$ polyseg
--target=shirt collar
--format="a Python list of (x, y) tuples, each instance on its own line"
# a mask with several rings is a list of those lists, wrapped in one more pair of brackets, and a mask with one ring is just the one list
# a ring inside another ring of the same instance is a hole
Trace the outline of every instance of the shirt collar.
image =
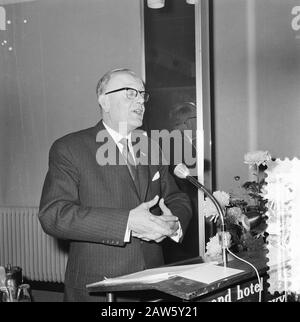
[[(116, 144), (120, 144), (119, 141), (125, 137), (121, 135), (121, 134), (110, 127), (103, 121), (102, 121), (104, 126), (115, 142)], [(125, 138), (127, 139), (130, 144), (131, 144), (131, 131)]]

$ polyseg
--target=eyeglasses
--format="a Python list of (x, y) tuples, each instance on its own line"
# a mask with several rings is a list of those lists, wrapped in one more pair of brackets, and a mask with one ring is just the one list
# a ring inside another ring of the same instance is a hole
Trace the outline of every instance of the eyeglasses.
[(126, 90), (126, 95), (129, 100), (134, 100), (136, 97), (137, 99), (138, 94), (140, 94), (144, 101), (145, 102), (147, 102), (148, 101), (150, 96), (149, 93), (148, 93), (144, 91), (139, 91), (133, 88), (125, 87), (123, 88), (122, 88), (110, 91), (105, 93), (105, 95), (106, 95), (117, 92), (121, 91)]

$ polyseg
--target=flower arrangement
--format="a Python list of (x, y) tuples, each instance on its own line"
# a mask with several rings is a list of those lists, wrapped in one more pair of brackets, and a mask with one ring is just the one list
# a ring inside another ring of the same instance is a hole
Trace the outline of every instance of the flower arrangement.
[[(265, 204), (268, 201), (264, 199), (263, 190), (266, 183), (265, 180), (265, 171), (268, 167), (268, 163), (272, 160), (271, 156), (268, 151), (255, 151), (253, 152), (249, 152), (245, 155), (244, 159), (244, 163), (248, 164), (253, 178), (253, 180), (245, 182), (242, 187), (246, 190), (250, 198), (248, 201), (249, 205), (256, 206), (258, 210), (264, 213), (266, 212)], [(253, 200), (254, 204), (250, 202)]]
[[(264, 171), (267, 169), (269, 160), (271, 162), (271, 157), (268, 151), (256, 151), (248, 152), (244, 157), (244, 163), (248, 164), (250, 172), (250, 180), (242, 184), (239, 183), (241, 177), (237, 176), (234, 178), (239, 188), (234, 192), (229, 193), (222, 191), (217, 191), (213, 192), (213, 196), (217, 199), (223, 211), (226, 231), (229, 235), (226, 239), (230, 250), (234, 252), (246, 251), (250, 251), (262, 248), (265, 241), (265, 233), (266, 225), (264, 216), (267, 210), (266, 205), (267, 201), (264, 197), (265, 175)], [(215, 236), (211, 237), (206, 246), (206, 250), (205, 257), (210, 258), (221, 256), (222, 248), (220, 234), (221, 220), (214, 204), (207, 196), (200, 204), (201, 210), (206, 218), (216, 223), (217, 233)]]

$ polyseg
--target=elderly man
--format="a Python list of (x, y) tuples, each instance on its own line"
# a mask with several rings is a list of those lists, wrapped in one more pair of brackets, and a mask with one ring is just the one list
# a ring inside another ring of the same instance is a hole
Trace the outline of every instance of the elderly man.
[[(97, 87), (97, 98), (102, 111), (103, 118), (96, 126), (77, 132), (69, 134), (55, 141), (50, 150), (49, 157), (49, 168), (45, 181), (41, 197), (39, 218), (45, 232), (59, 239), (66, 239), (70, 241), (70, 248), (65, 277), (65, 301), (100, 301), (105, 298), (103, 294), (89, 294), (86, 289), (87, 284), (104, 279), (163, 265), (163, 255), (160, 242), (166, 238), (172, 238), (176, 243), (181, 241), (191, 216), (191, 206), (188, 197), (179, 190), (164, 164), (151, 164), (151, 159), (146, 150), (142, 152), (144, 161), (142, 165), (132, 139), (137, 136), (151, 140), (136, 129), (142, 125), (145, 108), (144, 104), (150, 96), (145, 90), (143, 82), (135, 73), (127, 69), (117, 69), (108, 72), (99, 81)], [(116, 152), (117, 158), (105, 159), (111, 151)]]

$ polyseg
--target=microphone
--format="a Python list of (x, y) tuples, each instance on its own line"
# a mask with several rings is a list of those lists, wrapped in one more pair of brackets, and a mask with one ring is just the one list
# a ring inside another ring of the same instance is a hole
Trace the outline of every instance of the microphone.
[(211, 200), (217, 209), (218, 212), (221, 220), (221, 228), (222, 242), (221, 240), (222, 246), (222, 252), (223, 266), (227, 268), (227, 253), (226, 251), (228, 242), (227, 241), (226, 235), (225, 233), (226, 229), (224, 219), (224, 213), (222, 208), (217, 200), (209, 190), (197, 180), (194, 177), (190, 176), (190, 172), (188, 168), (183, 164), (181, 163), (176, 166), (174, 170), (174, 174), (178, 177), (182, 179), (186, 179), (199, 189), (201, 189)]

